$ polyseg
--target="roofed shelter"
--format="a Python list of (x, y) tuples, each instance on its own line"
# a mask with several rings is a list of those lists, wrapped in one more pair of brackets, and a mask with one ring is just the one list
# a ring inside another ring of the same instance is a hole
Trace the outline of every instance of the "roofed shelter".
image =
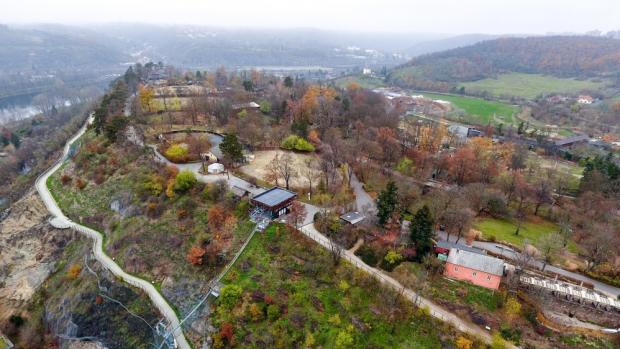
[(297, 197), (297, 193), (278, 187), (274, 187), (254, 196), (250, 201), (253, 206), (260, 208), (266, 212), (271, 218), (277, 218), (290, 212), (290, 207)]

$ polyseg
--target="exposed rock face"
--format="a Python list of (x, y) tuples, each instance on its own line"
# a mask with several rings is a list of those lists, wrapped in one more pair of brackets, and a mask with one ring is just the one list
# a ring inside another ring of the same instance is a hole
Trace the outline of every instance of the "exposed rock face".
[(131, 205), (132, 197), (131, 193), (125, 192), (119, 194), (113, 198), (110, 204), (110, 209), (118, 213), (122, 218), (126, 218), (138, 215), (140, 214), (140, 210), (138, 207)]
[(48, 211), (35, 192), (30, 193), (13, 205), (7, 217), (0, 224), (0, 278), (0, 321), (6, 318), (28, 301), (53, 270), (56, 261), (64, 246), (74, 239), (77, 234), (72, 231), (55, 229), (47, 223)]

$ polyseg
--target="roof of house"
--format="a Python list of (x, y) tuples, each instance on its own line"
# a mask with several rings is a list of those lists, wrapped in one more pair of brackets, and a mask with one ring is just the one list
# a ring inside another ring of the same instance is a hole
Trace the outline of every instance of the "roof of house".
[(504, 271), (504, 264), (503, 260), (493, 257), (460, 249), (452, 248), (449, 253), (447, 263), (449, 263), (465, 267), (471, 269), (484, 272), (495, 275), (502, 276)]
[(279, 204), (297, 196), (297, 194), (291, 191), (278, 187), (274, 187), (253, 197), (252, 200), (267, 206), (273, 207), (279, 205)]
[(582, 135), (577, 135), (569, 137), (568, 137), (558, 140), (555, 141), (555, 145), (560, 146), (567, 145), (579, 142), (582, 142), (589, 141), (590, 137), (584, 134), (580, 134)]
[(365, 217), (364, 215), (359, 212), (355, 211), (353, 212), (349, 212), (344, 214), (339, 217), (350, 224), (355, 224), (361, 222)]
[(476, 248), (461, 244), (451, 242), (443, 241), (438, 241), (435, 245), (436, 247), (449, 250), (454, 248), (484, 255), (486, 255), (486, 251), (482, 250), (483, 249)]

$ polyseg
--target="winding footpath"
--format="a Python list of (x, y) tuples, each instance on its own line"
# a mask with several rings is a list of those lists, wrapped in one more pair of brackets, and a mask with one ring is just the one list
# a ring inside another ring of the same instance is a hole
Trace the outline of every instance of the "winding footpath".
[(151, 283), (123, 271), (110, 257), (106, 255), (103, 249), (103, 235), (97, 231), (72, 221), (66, 217), (54, 199), (47, 185), (48, 178), (60, 168), (67, 159), (72, 144), (84, 134), (88, 125), (92, 122), (93, 118), (91, 114), (87, 121), (77, 134), (72, 137), (66, 144), (60, 158), (55, 165), (42, 174), (36, 181), (35, 186), (39, 194), (51, 215), (54, 216), (51, 223), (57, 227), (62, 228), (72, 228), (94, 240), (93, 247), (93, 253), (96, 259), (100, 263), (114, 275), (129, 284), (142, 290), (147, 293), (153, 303), (168, 322), (175, 340), (179, 348), (184, 349), (191, 349), (182, 331), (178, 317), (172, 308), (164, 298)]

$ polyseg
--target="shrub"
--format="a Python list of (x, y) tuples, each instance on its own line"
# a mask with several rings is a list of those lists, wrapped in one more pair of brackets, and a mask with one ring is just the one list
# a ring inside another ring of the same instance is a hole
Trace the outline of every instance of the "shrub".
[(509, 297), (504, 306), (506, 314), (511, 319), (521, 314), (521, 305), (519, 301), (515, 298), (513, 297)]
[(70, 266), (68, 270), (67, 275), (68, 278), (73, 280), (77, 278), (79, 275), (82, 269), (82, 267), (81, 266), (77, 264), (74, 264)]
[(499, 332), (495, 332), (492, 336), (492, 340), (490, 348), (493, 349), (505, 349), (506, 347), (506, 343)]
[(245, 109), (241, 110), (241, 111), (237, 113), (237, 117), (241, 118), (245, 118), (248, 114), (247, 110)]
[(389, 250), (383, 259), (381, 264), (381, 268), (387, 271), (391, 271), (402, 262), (403, 258), (403, 256), (399, 253), (393, 250)]
[(163, 192), (164, 186), (164, 180), (160, 175), (152, 174), (147, 177), (142, 186), (143, 190), (151, 195), (155, 196), (159, 196)]
[(294, 150), (307, 152), (311, 152), (315, 151), (315, 147), (310, 143), (304, 139), (296, 135), (290, 135), (281, 142), (281, 148), (289, 150)]
[(188, 159), (188, 151), (187, 147), (181, 144), (173, 144), (165, 151), (165, 155), (170, 161), (175, 162), (186, 162)]
[(352, 335), (349, 331), (345, 330), (341, 330), (338, 334), (335, 340), (335, 348), (340, 349), (348, 348), (352, 346), (354, 340)]
[(97, 171), (97, 174), (96, 172), (93, 179), (95, 183), (95, 184), (99, 185), (103, 183), (105, 180), (106, 179), (105, 176), (104, 172), (100, 171)]
[(272, 110), (272, 106), (270, 102), (266, 100), (262, 100), (260, 104), (260, 111), (264, 114), (270, 114)]
[(86, 187), (87, 183), (83, 179), (79, 178), (77, 178), (75, 182), (75, 186), (80, 190), (84, 189)]
[(238, 301), (243, 291), (241, 287), (237, 285), (225, 285), (221, 290), (220, 296), (218, 301), (220, 305), (226, 309), (231, 309)]
[(263, 316), (263, 312), (260, 306), (256, 303), (252, 303), (249, 308), (249, 314), (251, 319), (256, 322), (262, 320)]
[(228, 344), (232, 344), (233, 338), (233, 325), (227, 322), (222, 325), (222, 326), (219, 334), (222, 339), (225, 339)]
[(9, 318), (9, 322), (17, 328), (21, 327), (25, 322), (24, 318), (19, 315), (11, 315)]
[(192, 188), (197, 182), (197, 180), (193, 172), (189, 170), (183, 170), (176, 176), (174, 184), (174, 190), (178, 192), (185, 192)]
[(378, 258), (374, 250), (370, 247), (366, 245), (363, 245), (357, 250), (355, 254), (361, 258), (363, 262), (370, 266), (376, 266), (377, 262), (378, 262)]
[(474, 342), (469, 339), (462, 336), (459, 336), (456, 341), (456, 347), (459, 349), (471, 349), (473, 344), (473, 343)]
[(278, 305), (274, 304), (270, 304), (267, 308), (267, 316), (270, 321), (274, 321), (278, 319), (280, 315), (280, 309)]
[(65, 185), (71, 182), (72, 181), (72, 177), (65, 173), (61, 175), (61, 181), (62, 185)]

